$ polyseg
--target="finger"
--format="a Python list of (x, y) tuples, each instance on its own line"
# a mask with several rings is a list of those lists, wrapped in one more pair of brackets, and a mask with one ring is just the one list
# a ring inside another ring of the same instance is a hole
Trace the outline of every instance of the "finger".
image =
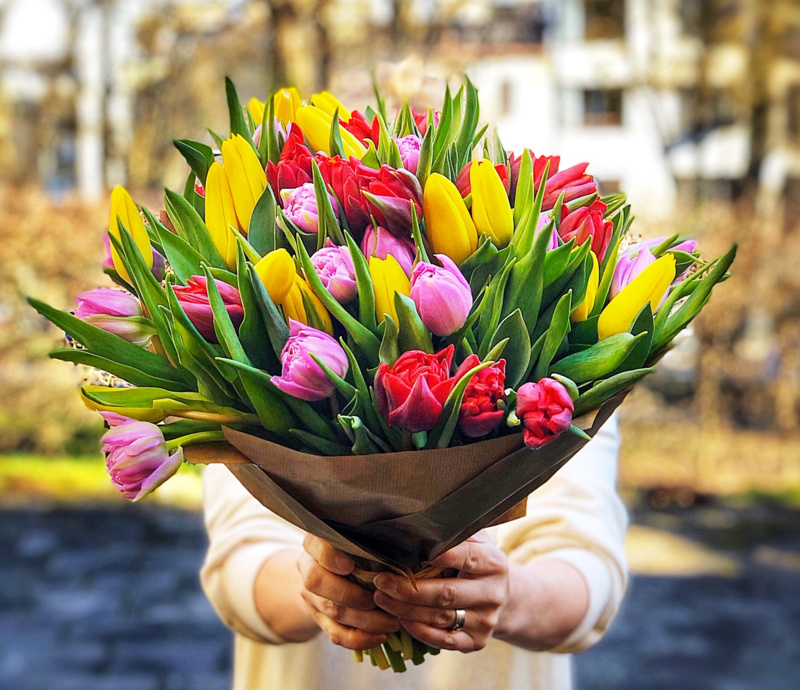
[(313, 557), (318, 563), (330, 571), (340, 575), (348, 575), (354, 571), (354, 563), (345, 553), (329, 544), (328, 542), (314, 535), (307, 534), (304, 540), (304, 547), (307, 553)]
[(328, 570), (307, 554), (302, 554), (298, 560), (298, 565), (305, 587), (309, 592), (325, 598), (340, 606), (366, 611), (374, 609), (375, 604), (371, 593), (354, 583)]
[(306, 591), (300, 594), (306, 602), (315, 610), (340, 624), (369, 633), (378, 634), (384, 634), (399, 631), (400, 625), (397, 618), (383, 611), (376, 609), (369, 611), (362, 611), (345, 607)]
[[(377, 591), (374, 597), (376, 603), (380, 608), (398, 619), (422, 623), (434, 627), (447, 630), (451, 629), (456, 621), (456, 610), (414, 605), (393, 598), (383, 592)], [(467, 612), (468, 619), (472, 617), (472, 612)]]
[(443, 568), (454, 568), (463, 573), (475, 576), (495, 574), (507, 568), (507, 561), (505, 555), (486, 537), (475, 535), (475, 536), (441, 555), (433, 561), (432, 565)]
[(443, 578), (434, 578), (416, 581), (416, 590), (406, 578), (388, 573), (381, 573), (374, 581), (377, 589), (395, 599), (411, 604), (441, 609), (476, 608), (492, 605), (502, 605), (503, 601), (500, 589), (485, 579)]
[(372, 648), (381, 644), (386, 641), (387, 636), (383, 634), (368, 633), (357, 629), (347, 627), (335, 621), (316, 610), (312, 608), (312, 614), (317, 624), (320, 628), (330, 639), (335, 644), (349, 649), (358, 650), (363, 650)]
[(477, 651), (485, 646), (485, 638), (473, 638), (468, 631), (464, 630), (455, 631), (445, 630), (412, 620), (399, 619), (402, 625), (412, 637), (428, 645), (441, 649), (465, 652)]

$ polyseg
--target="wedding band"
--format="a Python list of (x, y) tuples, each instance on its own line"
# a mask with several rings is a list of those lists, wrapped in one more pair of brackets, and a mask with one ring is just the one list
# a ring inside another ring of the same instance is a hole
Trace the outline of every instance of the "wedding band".
[(466, 611), (463, 609), (456, 609), (455, 612), (456, 616), (455, 621), (453, 625), (450, 630), (453, 631), (457, 631), (463, 629), (465, 625), (466, 619)]

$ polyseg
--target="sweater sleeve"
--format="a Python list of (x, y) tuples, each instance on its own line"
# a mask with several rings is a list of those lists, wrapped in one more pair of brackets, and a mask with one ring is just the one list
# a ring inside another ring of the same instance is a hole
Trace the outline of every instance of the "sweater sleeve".
[(210, 465), (204, 469), (204, 491), (203, 502), (206, 527), (209, 538), (209, 547), (201, 572), (201, 583), (206, 595), (224, 623), (234, 631), (260, 642), (279, 644), (284, 641), (268, 627), (257, 611), (254, 598), (255, 580), (263, 564), (275, 553), (288, 549), (302, 549), (303, 532), (270, 511), (253, 498), (223, 465)]
[(616, 415), (606, 424), (592, 441), (573, 458), (548, 482), (529, 497), (526, 517), (500, 526), (498, 542), (513, 563), (527, 563), (542, 559), (558, 559), (568, 562), (579, 571), (586, 581), (589, 592), (589, 606), (583, 621), (555, 651), (565, 653), (581, 651), (596, 643), (606, 631), (621, 602), (627, 582), (627, 567), (624, 551), (624, 538), (627, 525), (627, 513), (615, 489), (619, 440)]

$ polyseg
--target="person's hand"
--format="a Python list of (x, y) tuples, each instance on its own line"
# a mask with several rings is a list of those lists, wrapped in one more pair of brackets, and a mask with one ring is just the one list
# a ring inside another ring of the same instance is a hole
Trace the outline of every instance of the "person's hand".
[(345, 578), (354, 571), (354, 563), (345, 553), (335, 548), (323, 539), (309, 534), (304, 541), (305, 553), (298, 559), (298, 567), (303, 579), (302, 598), (310, 608), (314, 620), (333, 643), (351, 649), (362, 650), (374, 647), (386, 641), (388, 633), (399, 631), (400, 627), (397, 618), (377, 608), (372, 593)]
[[(380, 608), (398, 618), (400, 623), (414, 638), (437, 648), (470, 652), (482, 649), (492, 636), (509, 595), (509, 569), (507, 557), (488, 537), (485, 532), (480, 532), (463, 543), (438, 557), (432, 564), (443, 568), (453, 568), (459, 571), (459, 576), (451, 578), (434, 578), (417, 580), (417, 591), (405, 577), (389, 573), (381, 573), (375, 579), (376, 591), (373, 599)], [(467, 611), (463, 629), (453, 631), (457, 608)]]

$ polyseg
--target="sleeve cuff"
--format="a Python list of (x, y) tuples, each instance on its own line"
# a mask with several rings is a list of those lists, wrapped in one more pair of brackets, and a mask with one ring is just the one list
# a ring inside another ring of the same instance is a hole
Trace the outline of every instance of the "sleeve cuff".
[(265, 622), (258, 612), (255, 603), (255, 580), (263, 564), (272, 556), (291, 547), (282, 543), (267, 544), (263, 543), (254, 543), (240, 546), (226, 559), (222, 572), (223, 581), (233, 615), (256, 637), (275, 644), (284, 642)]
[(600, 556), (584, 549), (574, 548), (565, 548), (548, 553), (546, 558), (564, 561), (575, 567), (583, 577), (587, 585), (589, 594), (589, 604), (584, 618), (570, 635), (551, 652), (558, 653), (568, 653), (581, 651), (591, 645), (599, 636), (592, 633), (598, 625), (612, 596), (613, 590), (612, 575), (607, 565)]

